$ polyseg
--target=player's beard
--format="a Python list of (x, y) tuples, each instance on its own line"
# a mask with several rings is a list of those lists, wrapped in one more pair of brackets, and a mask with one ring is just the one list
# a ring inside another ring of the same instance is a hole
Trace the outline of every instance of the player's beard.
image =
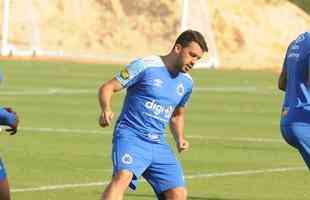
[(186, 73), (190, 71), (192, 69), (191, 65), (187, 64), (183, 64), (180, 68), (180, 70), (182, 73)]
[(179, 57), (176, 67), (178, 72), (187, 73), (183, 70), (185, 70), (185, 65), (182, 59), (180, 58)]

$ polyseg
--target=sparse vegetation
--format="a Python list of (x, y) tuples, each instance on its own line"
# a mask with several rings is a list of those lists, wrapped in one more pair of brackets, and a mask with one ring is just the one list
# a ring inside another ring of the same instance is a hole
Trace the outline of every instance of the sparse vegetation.
[(310, 1), (308, 0), (291, 0), (289, 1), (293, 3), (304, 10), (309, 14), (310, 14)]

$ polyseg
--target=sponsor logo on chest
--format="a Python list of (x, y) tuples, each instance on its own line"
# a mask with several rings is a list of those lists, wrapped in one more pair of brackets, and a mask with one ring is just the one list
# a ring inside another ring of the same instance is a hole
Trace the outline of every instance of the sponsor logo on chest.
[(149, 110), (153, 112), (155, 115), (159, 115), (163, 114), (166, 118), (169, 118), (172, 114), (173, 111), (173, 107), (171, 106), (165, 106), (161, 105), (154, 100), (150, 101), (148, 101), (145, 103), (145, 107)]

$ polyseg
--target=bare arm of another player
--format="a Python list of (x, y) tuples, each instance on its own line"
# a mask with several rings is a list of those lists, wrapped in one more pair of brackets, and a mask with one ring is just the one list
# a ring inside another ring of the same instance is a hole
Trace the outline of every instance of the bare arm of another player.
[(170, 123), (170, 130), (173, 135), (174, 139), (175, 139), (178, 151), (180, 153), (184, 151), (188, 150), (189, 146), (189, 142), (184, 139), (184, 123), (185, 111), (185, 107), (180, 107), (176, 108), (171, 118)]
[(111, 108), (111, 99), (113, 94), (123, 89), (123, 87), (120, 83), (116, 78), (114, 78), (109, 81), (106, 82), (100, 87), (98, 96), (99, 98), (99, 102), (101, 109), (101, 113), (99, 117), (99, 123), (101, 127), (106, 127), (110, 125), (114, 115)]
[(283, 91), (287, 90), (286, 89), (287, 76), (287, 72), (285, 68), (283, 68), (278, 80), (278, 88)]

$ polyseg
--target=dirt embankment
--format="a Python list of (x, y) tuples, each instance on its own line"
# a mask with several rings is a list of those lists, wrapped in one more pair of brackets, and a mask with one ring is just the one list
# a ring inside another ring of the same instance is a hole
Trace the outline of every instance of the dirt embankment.
[(214, 27), (217, 45), (219, 49), (222, 63), (225, 66), (231, 68), (277, 68), (281, 67), (286, 49), (290, 41), (294, 39), (299, 33), (309, 30), (310, 18), (307, 14), (293, 4), (283, 0), (258, 0), (254, 1), (236, 0), (231, 1), (227, 0), (220, 0), (215, 4), (210, 6), (213, 13), (214, 21)]
[[(10, 5), (12, 9), (10, 21), (10, 43), (14, 44), (17, 49), (27, 48), (31, 39), (33, 30), (29, 24), (36, 24), (35, 28), (41, 50), (61, 51), (71, 55), (89, 55), (91, 59), (102, 58), (99, 60), (115, 60), (151, 54), (163, 54), (168, 52), (175, 38), (179, 34), (181, 5), (181, 0), (160, 0), (156, 1), (148, 0), (96, 0), (92, 1), (76, 0), (57, 0), (53, 1), (45, 0), (32, 0), (34, 6), (30, 7), (24, 1), (12, 0)], [(288, 43), (300, 33), (308, 30), (310, 23), (310, 17), (300, 9), (285, 0), (219, 0), (215, 1), (208, 1), (209, 14), (212, 18), (212, 24), (222, 68), (279, 68), (281, 64)], [(203, 14), (199, 20), (203, 20), (205, 16)]]

